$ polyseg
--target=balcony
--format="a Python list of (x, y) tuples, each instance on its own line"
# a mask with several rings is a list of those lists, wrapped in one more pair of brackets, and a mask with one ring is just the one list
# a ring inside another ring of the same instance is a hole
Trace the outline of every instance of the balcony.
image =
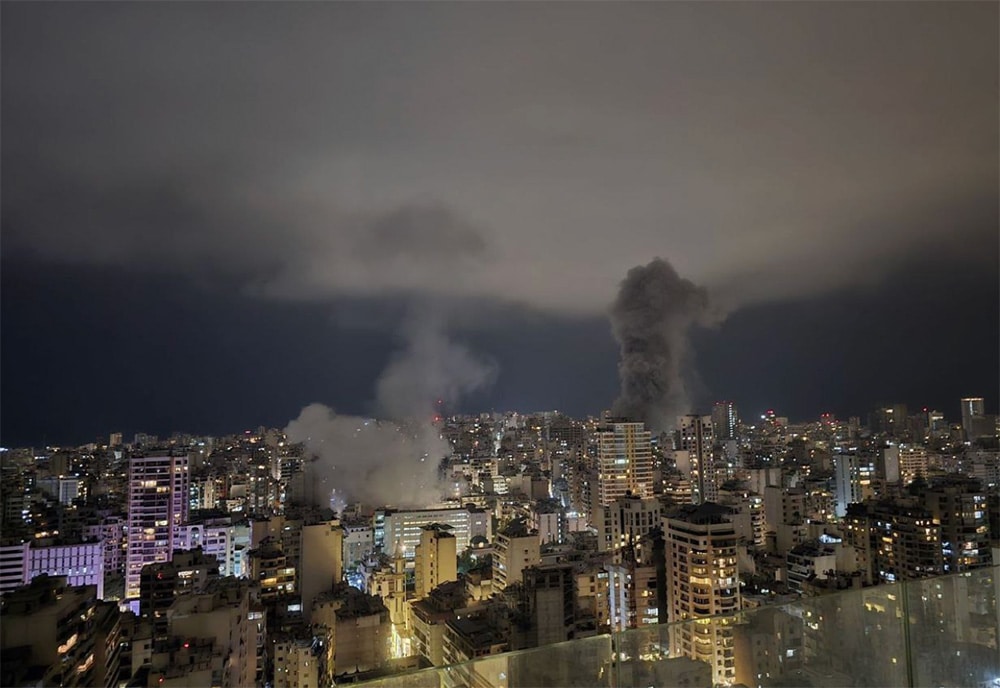
[[(599, 686), (610, 688), (657, 685), (711, 686), (715, 685), (847, 687), (916, 686), (1000, 688), (1000, 566), (962, 573), (805, 598), (787, 605), (761, 607), (726, 617), (657, 625), (482, 658), (462, 664), (394, 675), (363, 684), (375, 688), (463, 688), (467, 687), (516, 688), (531, 686)], [(690, 657), (683, 650), (696, 628), (699, 636), (708, 624), (725, 642), (706, 656), (700, 644)]]

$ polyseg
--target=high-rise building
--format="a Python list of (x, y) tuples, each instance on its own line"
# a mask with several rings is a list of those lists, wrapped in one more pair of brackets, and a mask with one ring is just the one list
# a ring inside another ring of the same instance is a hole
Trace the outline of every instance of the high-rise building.
[(736, 439), (736, 430), (738, 423), (738, 416), (735, 404), (731, 401), (721, 401), (715, 403), (711, 416), (713, 428), (715, 429), (715, 439), (718, 441), (724, 441)]
[(677, 450), (686, 452), (692, 486), (692, 502), (697, 505), (707, 500), (707, 494), (715, 492), (713, 464), (713, 447), (715, 438), (711, 416), (687, 415), (678, 417)]
[(979, 481), (956, 477), (951, 477), (937, 481), (921, 495), (921, 499), (940, 527), (941, 541), (945, 573), (958, 572), (981, 566), (989, 566), (992, 562), (990, 543), (991, 536), (987, 504), (988, 492), (983, 490)]
[(132, 456), (129, 461), (128, 520), (127, 533), (125, 598), (138, 599), (140, 592), (140, 576), (144, 565), (168, 561), (177, 543), (179, 526), (187, 520), (189, 507), (188, 494), (189, 477), (187, 456), (162, 455)]
[(984, 398), (980, 397), (961, 398), (961, 411), (962, 425), (968, 439), (974, 439), (975, 430), (974, 426), (977, 420), (985, 416), (985, 407)]
[(651, 434), (645, 427), (644, 423), (634, 422), (614, 422), (597, 431), (598, 455), (598, 494), (597, 505), (608, 505), (614, 500), (629, 493), (645, 498), (653, 496), (653, 466)]
[[(731, 509), (714, 503), (708, 502), (686, 507), (664, 518), (669, 620), (674, 622), (736, 614), (741, 606), (737, 565), (737, 534), (731, 519)], [(679, 624), (671, 628), (674, 653), (708, 663), (712, 668), (713, 684), (732, 684), (735, 677), (734, 638), (729, 618), (717, 618), (710, 624)]]
[(421, 528), (420, 543), (416, 546), (415, 561), (415, 598), (419, 599), (426, 596), (441, 583), (457, 580), (457, 561), (456, 540), (449, 527), (438, 524), (432, 524)]
[(849, 506), (845, 520), (845, 540), (856, 549), (859, 565), (865, 573), (865, 579), (877, 582), (893, 582), (939, 575), (943, 572), (941, 526), (927, 509), (904, 502), (881, 501), (853, 504)]
[(872, 478), (874, 474), (874, 465), (867, 457), (856, 454), (841, 453), (834, 456), (836, 501), (836, 514), (838, 518), (846, 515), (848, 504), (861, 502), (866, 498), (872, 496)]

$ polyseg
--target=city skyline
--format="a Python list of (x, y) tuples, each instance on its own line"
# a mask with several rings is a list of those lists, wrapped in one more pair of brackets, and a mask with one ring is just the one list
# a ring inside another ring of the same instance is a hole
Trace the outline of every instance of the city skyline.
[(864, 415), (880, 402), (930, 406), (953, 418), (959, 398), (981, 395), (996, 414), (1000, 338), (996, 6), (987, 4), (760, 5), (330, 5), (4, 4), (3, 20), (2, 359), (3, 445), (82, 442), (116, 430), (218, 432), (245, 425), (283, 426), (316, 401), (343, 413), (397, 417), (430, 413), (441, 395), (451, 411), (557, 408), (577, 417), (610, 408), (618, 396), (618, 352), (608, 316), (628, 271), (660, 257), (707, 294), (708, 306), (693, 326), (683, 372), (691, 411), (724, 397), (750, 412), (775, 407), (793, 417)]

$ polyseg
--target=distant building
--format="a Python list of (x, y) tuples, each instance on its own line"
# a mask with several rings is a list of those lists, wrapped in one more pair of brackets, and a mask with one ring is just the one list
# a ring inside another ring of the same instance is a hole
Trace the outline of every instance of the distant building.
[(736, 439), (736, 431), (739, 421), (735, 403), (731, 401), (723, 401), (714, 403), (711, 418), (712, 425), (715, 431), (715, 439), (722, 442), (730, 440)]
[(395, 550), (397, 544), (401, 545), (404, 557), (411, 561), (415, 555), (415, 547), (420, 542), (421, 527), (436, 523), (450, 526), (456, 539), (456, 549), (460, 553), (469, 547), (472, 539), (479, 536), (489, 541), (492, 537), (490, 514), (483, 510), (472, 506), (458, 508), (407, 510), (381, 510), (376, 512), (374, 527), (374, 547), (390, 552)]
[(36, 482), (39, 489), (58, 501), (64, 505), (72, 505), (73, 501), (80, 496), (80, 479), (76, 477), (58, 476), (39, 478)]
[(979, 420), (985, 417), (985, 405), (984, 398), (980, 397), (971, 397), (969, 398), (962, 398), (960, 402), (961, 410), (962, 427), (968, 440), (976, 439), (981, 421)]
[(711, 416), (687, 415), (678, 418), (678, 426), (676, 444), (676, 450), (682, 453), (687, 463), (686, 473), (690, 478), (692, 489), (692, 503), (699, 504), (706, 500), (708, 494), (715, 491), (713, 464), (713, 448), (715, 437)]
[(836, 503), (836, 514), (838, 518), (846, 515), (848, 506), (853, 503), (858, 503), (874, 495), (873, 491), (872, 480), (874, 476), (874, 467), (868, 458), (854, 453), (841, 453), (834, 456)]

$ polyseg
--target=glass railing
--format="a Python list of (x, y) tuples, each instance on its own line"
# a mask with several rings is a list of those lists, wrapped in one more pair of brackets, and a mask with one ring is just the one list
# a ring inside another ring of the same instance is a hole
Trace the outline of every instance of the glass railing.
[(468, 662), (389, 676), (362, 684), (367, 687), (446, 688), (606, 687), (689, 686), (805, 687), (894, 686), (1000, 688), (1000, 566), (951, 575), (803, 598), (788, 604), (755, 608), (735, 615), (645, 627), (476, 659)]

